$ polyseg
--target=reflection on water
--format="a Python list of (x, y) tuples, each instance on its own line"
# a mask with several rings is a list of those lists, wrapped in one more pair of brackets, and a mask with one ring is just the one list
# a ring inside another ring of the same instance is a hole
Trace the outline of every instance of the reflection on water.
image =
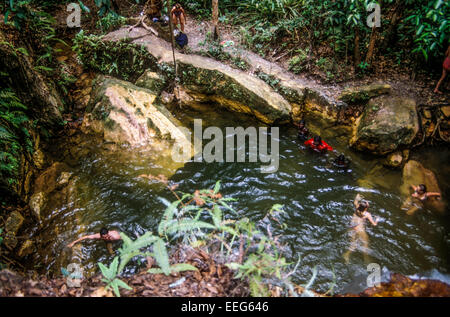
[[(370, 260), (381, 265), (384, 276), (390, 272), (398, 272), (406, 275), (449, 274), (450, 241), (448, 216), (438, 216), (426, 211), (408, 218), (400, 208), (402, 201), (398, 189), (401, 183), (401, 172), (383, 169), (372, 173), (374, 177), (368, 176), (377, 163), (368, 157), (349, 151), (342, 139), (330, 137), (336, 131), (329, 129), (322, 130), (322, 137), (340, 152), (352, 159), (352, 173), (337, 171), (329, 167), (329, 160), (333, 155), (319, 156), (304, 149), (296, 137), (296, 130), (288, 127), (280, 127), (280, 164), (278, 172), (270, 174), (260, 173), (260, 163), (199, 163), (189, 162), (177, 170), (164, 166), (165, 162), (155, 159), (155, 153), (132, 151), (110, 151), (103, 145), (93, 144), (77, 162), (71, 162), (71, 170), (76, 175), (75, 194), (67, 201), (61, 200), (48, 205), (48, 215), (40, 232), (41, 244), (45, 249), (35, 256), (35, 261), (43, 264), (42, 270), (59, 274), (61, 266), (66, 266), (72, 262), (80, 263), (88, 274), (97, 270), (96, 262), (111, 262), (105, 243), (97, 241), (80, 244), (72, 250), (64, 247), (82, 234), (96, 232), (103, 226), (123, 231), (132, 236), (154, 229), (168, 202), (174, 199), (162, 185), (150, 184), (137, 176), (141, 174), (158, 174), (162, 172), (170, 176), (172, 181), (179, 184), (178, 191), (191, 192), (197, 189), (212, 188), (217, 180), (222, 180), (222, 194), (240, 200), (234, 206), (241, 216), (248, 216), (255, 220), (262, 219), (273, 204), (278, 203), (285, 205), (283, 219), (288, 228), (274, 234), (282, 234), (288, 246), (286, 255), (294, 262), (301, 255), (301, 263), (295, 277), (297, 283), (306, 283), (311, 276), (313, 268), (317, 267), (319, 272), (313, 287), (320, 291), (326, 291), (335, 277), (337, 285), (334, 291), (360, 291), (366, 288), (367, 271), (362, 255), (357, 252), (353, 253), (350, 264), (346, 265), (342, 256), (350, 244), (348, 231), (353, 211), (352, 201), (358, 192), (371, 202), (370, 210), (373, 216), (379, 216), (381, 220), (377, 227), (367, 226), (370, 243)], [(204, 113), (185, 112), (177, 117), (188, 126), (192, 126), (193, 117), (203, 117), (204, 125), (229, 126), (261, 126), (247, 117), (215, 110)], [(449, 153), (448, 149), (437, 156), (435, 151), (431, 160), (427, 151), (419, 154), (432, 162), (430, 168), (434, 171), (448, 160)], [(445, 175), (449, 175), (448, 166), (447, 171), (438, 175), (443, 190), (448, 195), (450, 186)]]

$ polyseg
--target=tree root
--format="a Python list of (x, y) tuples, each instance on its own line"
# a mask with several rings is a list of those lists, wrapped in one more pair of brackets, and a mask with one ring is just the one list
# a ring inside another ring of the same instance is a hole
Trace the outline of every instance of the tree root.
[(145, 18), (145, 15), (142, 15), (139, 19), (137, 23), (129, 28), (128, 31), (129, 32), (131, 32), (133, 29), (142, 25), (142, 27), (148, 31), (152, 32), (155, 36), (159, 36), (158, 32), (153, 28), (149, 26), (144, 22)]

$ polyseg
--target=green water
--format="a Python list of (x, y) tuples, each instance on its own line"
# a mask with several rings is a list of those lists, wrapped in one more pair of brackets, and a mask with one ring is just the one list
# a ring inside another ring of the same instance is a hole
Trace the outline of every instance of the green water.
[[(367, 226), (370, 243), (370, 260), (383, 268), (383, 279), (393, 272), (409, 275), (437, 277), (448, 281), (450, 270), (450, 229), (448, 216), (439, 216), (425, 210), (409, 218), (400, 208), (403, 200), (398, 189), (401, 183), (401, 172), (382, 169), (376, 177), (368, 180), (367, 176), (377, 163), (373, 158), (349, 151), (343, 138), (331, 137), (336, 131), (328, 128), (322, 131), (324, 140), (352, 159), (352, 172), (337, 171), (327, 166), (330, 155), (320, 156), (303, 149), (296, 136), (296, 129), (289, 127), (280, 127), (280, 164), (278, 172), (264, 175), (259, 170), (260, 163), (199, 163), (189, 162), (182, 168), (172, 171), (171, 181), (178, 184), (181, 192), (192, 192), (196, 189), (212, 188), (217, 180), (222, 180), (222, 195), (239, 199), (234, 205), (241, 215), (260, 221), (274, 203), (284, 204), (285, 213), (280, 217), (288, 225), (286, 230), (273, 232), (283, 236), (288, 258), (294, 262), (301, 256), (301, 262), (293, 280), (301, 284), (309, 281), (315, 266), (319, 271), (313, 287), (320, 291), (327, 291), (332, 281), (336, 282), (335, 292), (361, 291), (366, 288), (367, 266), (361, 253), (355, 252), (347, 266), (341, 256), (349, 246), (348, 230), (353, 212), (352, 202), (357, 192), (371, 202), (371, 214), (380, 217), (381, 221), (377, 227)], [(99, 241), (85, 242), (73, 251), (64, 246), (84, 233), (97, 232), (100, 227), (105, 226), (122, 231), (133, 237), (155, 228), (163, 211), (173, 197), (163, 186), (146, 182), (136, 176), (143, 174), (158, 174), (164, 170), (160, 162), (154, 160), (155, 153), (132, 151), (109, 151), (107, 144), (83, 145), (83, 154), (77, 161), (65, 159), (78, 179), (76, 183), (76, 193), (66, 201), (54, 198), (50, 200), (42, 228), (38, 233), (41, 250), (33, 256), (34, 263), (42, 263), (41, 271), (59, 275), (60, 268), (73, 262), (80, 263), (88, 274), (97, 270), (96, 262), (109, 263), (113, 258), (108, 254), (104, 243)], [(208, 112), (185, 111), (177, 117), (187, 126), (191, 126), (193, 118), (203, 118), (204, 126), (213, 125), (221, 127), (256, 126), (262, 125), (247, 117), (215, 109)], [(420, 157), (425, 166), (437, 172), (440, 185), (446, 195), (450, 194), (449, 171), (448, 165), (450, 153), (449, 149), (426, 149), (411, 155)]]

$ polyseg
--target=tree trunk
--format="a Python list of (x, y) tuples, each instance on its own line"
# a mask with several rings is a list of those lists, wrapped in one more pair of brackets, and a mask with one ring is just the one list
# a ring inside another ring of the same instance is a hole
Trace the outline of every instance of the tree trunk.
[(377, 38), (377, 34), (378, 34), (376, 26), (373, 26), (369, 43), (368, 51), (367, 53), (365, 62), (368, 64), (370, 64), (374, 54), (375, 46)]
[(111, 0), (111, 4), (113, 8), (113, 9), (117, 14), (121, 14), (120, 13), (119, 11), (120, 11), (119, 7), (116, 2), (116, 0)]
[(356, 67), (361, 63), (361, 59), (359, 45), (360, 41), (359, 28), (357, 27), (355, 27), (355, 31), (354, 50), (354, 59), (355, 67)]
[(402, 13), (403, 7), (401, 3), (402, 2), (397, 2), (390, 17), (389, 21), (390, 21), (387, 29), (386, 34), (383, 45), (382, 46), (382, 51), (385, 51), (388, 47), (392, 45), (395, 40), (397, 36), (397, 26), (400, 21), (402, 17)]
[(214, 39), (214, 40), (218, 40), (220, 36), (219, 37), (218, 23), (219, 9), (218, 4), (218, 0), (212, 0), (212, 19), (214, 31), (213, 29)]

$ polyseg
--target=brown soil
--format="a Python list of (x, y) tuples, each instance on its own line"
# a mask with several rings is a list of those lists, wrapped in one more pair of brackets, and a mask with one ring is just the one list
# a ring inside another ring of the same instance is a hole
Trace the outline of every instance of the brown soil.
[[(199, 270), (178, 273), (167, 276), (160, 274), (148, 274), (145, 269), (140, 273), (121, 279), (130, 286), (132, 290), (120, 289), (121, 296), (130, 297), (172, 297), (176, 296), (185, 297), (233, 297), (248, 296), (248, 285), (244, 282), (234, 278), (234, 272), (224, 265), (214, 262), (210, 255), (199, 249), (189, 249), (185, 252), (177, 252), (173, 258), (178, 261), (182, 259), (187, 263), (194, 265)], [(66, 278), (49, 279), (43, 276), (33, 280), (4, 269), (0, 274), (0, 296), (19, 297), (25, 296), (48, 297), (113, 297), (113, 291), (105, 289), (105, 283), (101, 281), (102, 277), (98, 275), (82, 281), (78, 287), (68, 287)], [(153, 260), (148, 258), (148, 268), (152, 266)]]

